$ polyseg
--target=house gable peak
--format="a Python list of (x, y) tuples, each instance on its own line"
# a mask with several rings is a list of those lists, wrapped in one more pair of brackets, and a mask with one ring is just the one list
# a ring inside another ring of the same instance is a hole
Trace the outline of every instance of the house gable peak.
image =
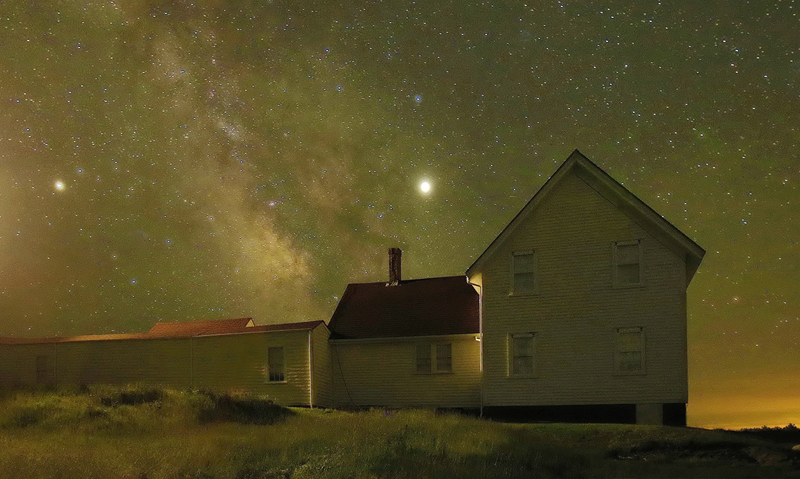
[(703, 249), (677, 228), (628, 190), (580, 152), (576, 148), (570, 155), (487, 248), (466, 271), (467, 276), (471, 277), (481, 270), (486, 261), (506, 242), (519, 225), (523, 223), (560, 184), (568, 175), (575, 174), (606, 199), (634, 220), (675, 253), (684, 257), (687, 265), (687, 284), (697, 269), (705, 253)]

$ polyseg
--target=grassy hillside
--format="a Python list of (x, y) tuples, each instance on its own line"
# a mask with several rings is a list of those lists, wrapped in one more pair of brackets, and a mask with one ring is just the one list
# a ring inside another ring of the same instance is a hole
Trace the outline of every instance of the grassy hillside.
[(749, 434), (681, 428), (608, 425), (510, 424), (418, 410), (351, 412), (281, 408), (262, 398), (191, 391), (182, 392), (140, 387), (118, 389), (106, 387), (54, 392), (4, 392), (0, 399), (0, 477), (97, 478), (218, 478), (461, 477), (800, 477), (800, 458), (790, 450), (792, 443), (781, 443)]

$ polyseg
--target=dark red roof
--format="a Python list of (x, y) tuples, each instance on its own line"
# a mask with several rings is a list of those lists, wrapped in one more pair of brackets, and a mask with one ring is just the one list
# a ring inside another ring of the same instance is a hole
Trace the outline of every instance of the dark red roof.
[(396, 286), (387, 286), (386, 282), (349, 284), (333, 315), (329, 325), (333, 338), (346, 339), (381, 338), (467, 334), (479, 332), (479, 295), (467, 281), (465, 276), (455, 276), (402, 281)]

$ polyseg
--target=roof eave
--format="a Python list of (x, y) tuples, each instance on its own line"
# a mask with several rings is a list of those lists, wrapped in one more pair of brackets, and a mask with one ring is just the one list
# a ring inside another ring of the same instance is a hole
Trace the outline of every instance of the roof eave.
[(696, 270), (705, 254), (705, 250), (670, 222), (592, 162), (584, 157), (575, 172), (601, 195), (636, 221), (645, 229), (652, 234), (669, 249), (680, 256), (684, 256), (687, 265), (694, 265), (694, 270)]
[(476, 338), (480, 336), (480, 332), (470, 332), (466, 333), (458, 333), (435, 335), (413, 336), (387, 336), (360, 338), (342, 338), (330, 337), (329, 342), (333, 344), (350, 344), (369, 343), (392, 342), (399, 342), (426, 341), (448, 339), (465, 339)]

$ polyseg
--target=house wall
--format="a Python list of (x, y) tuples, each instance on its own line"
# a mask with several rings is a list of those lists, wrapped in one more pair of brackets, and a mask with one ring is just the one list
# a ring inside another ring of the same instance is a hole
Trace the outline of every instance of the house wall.
[[(55, 358), (55, 345), (51, 344), (37, 344), (21, 345), (0, 345), (0, 385), (25, 385), (37, 383), (37, 356), (43, 355), (51, 358)], [(48, 366), (48, 381), (54, 376), (55, 370), (55, 365), (51, 362)]]
[(69, 342), (54, 344), (55, 376), (55, 384), (86, 384), (95, 383), (118, 384), (141, 382), (166, 385), (178, 388), (190, 387), (191, 353), (189, 339), (139, 339), (137, 340), (91, 341)]
[(312, 346), (313, 390), (313, 405), (321, 407), (331, 407), (333, 404), (332, 365), (332, 359), (329, 341), (330, 331), (325, 327), (318, 327), (311, 332)]
[[(100, 383), (119, 384), (142, 382), (180, 388), (208, 388), (216, 390), (243, 390), (266, 395), (283, 405), (308, 405), (310, 397), (309, 358), (309, 330), (298, 330), (183, 338), (134, 339), (28, 344), (0, 345), (0, 384), (13, 385), (26, 385), (37, 384), (37, 356), (47, 356), (48, 372), (46, 383), (59, 385)], [(285, 382), (269, 382), (267, 372), (267, 351), (269, 347), (284, 347)], [(327, 328), (319, 327), (310, 333), (312, 340), (316, 338), (319, 354), (323, 356), (316, 369), (322, 374), (331, 366), (327, 348)], [(319, 401), (330, 401), (331, 391), (329, 379), (321, 378), (314, 381), (320, 385), (316, 392)]]
[[(188, 339), (173, 340), (156, 339), (148, 340), (88, 341), (74, 342), (4, 345), (0, 346), (0, 383), (8, 385), (57, 384), (78, 384), (101, 383), (116, 384), (134, 382), (146, 382), (169, 385), (176, 387), (188, 387), (190, 374), (190, 352)], [(46, 358), (46, 375), (37, 378), (37, 359), (40, 355)]]
[[(485, 404), (495, 406), (686, 403), (688, 399), (686, 343), (686, 278), (684, 261), (572, 172), (542, 202), (537, 209), (518, 226), (498, 251), (488, 258), (479, 272), (483, 293), (483, 333), (485, 380)], [(612, 284), (612, 246), (615, 241), (640, 239), (643, 250), (643, 287), (614, 288)], [(616, 327), (643, 327), (645, 340), (645, 373), (634, 375), (615, 374)], [(512, 251), (534, 250), (537, 257), (537, 294), (526, 296), (510, 296)], [(534, 375), (530, 378), (509, 378), (508, 334), (535, 332)]]
[[(266, 395), (282, 405), (309, 405), (308, 330), (261, 333), (239, 334), (193, 338), (194, 346), (194, 373), (193, 382), (195, 387), (204, 387), (216, 390), (241, 390)], [(269, 347), (284, 347), (285, 382), (268, 382), (267, 353)]]
[[(395, 338), (379, 341), (360, 340), (348, 341), (333, 341), (331, 345), (334, 403), (336, 407), (356, 406), (419, 407), (480, 407), (480, 383), (479, 342), (475, 340), (475, 335), (460, 335), (447, 337), (429, 338)], [(416, 374), (416, 344), (451, 342), (452, 373), (442, 373)]]

